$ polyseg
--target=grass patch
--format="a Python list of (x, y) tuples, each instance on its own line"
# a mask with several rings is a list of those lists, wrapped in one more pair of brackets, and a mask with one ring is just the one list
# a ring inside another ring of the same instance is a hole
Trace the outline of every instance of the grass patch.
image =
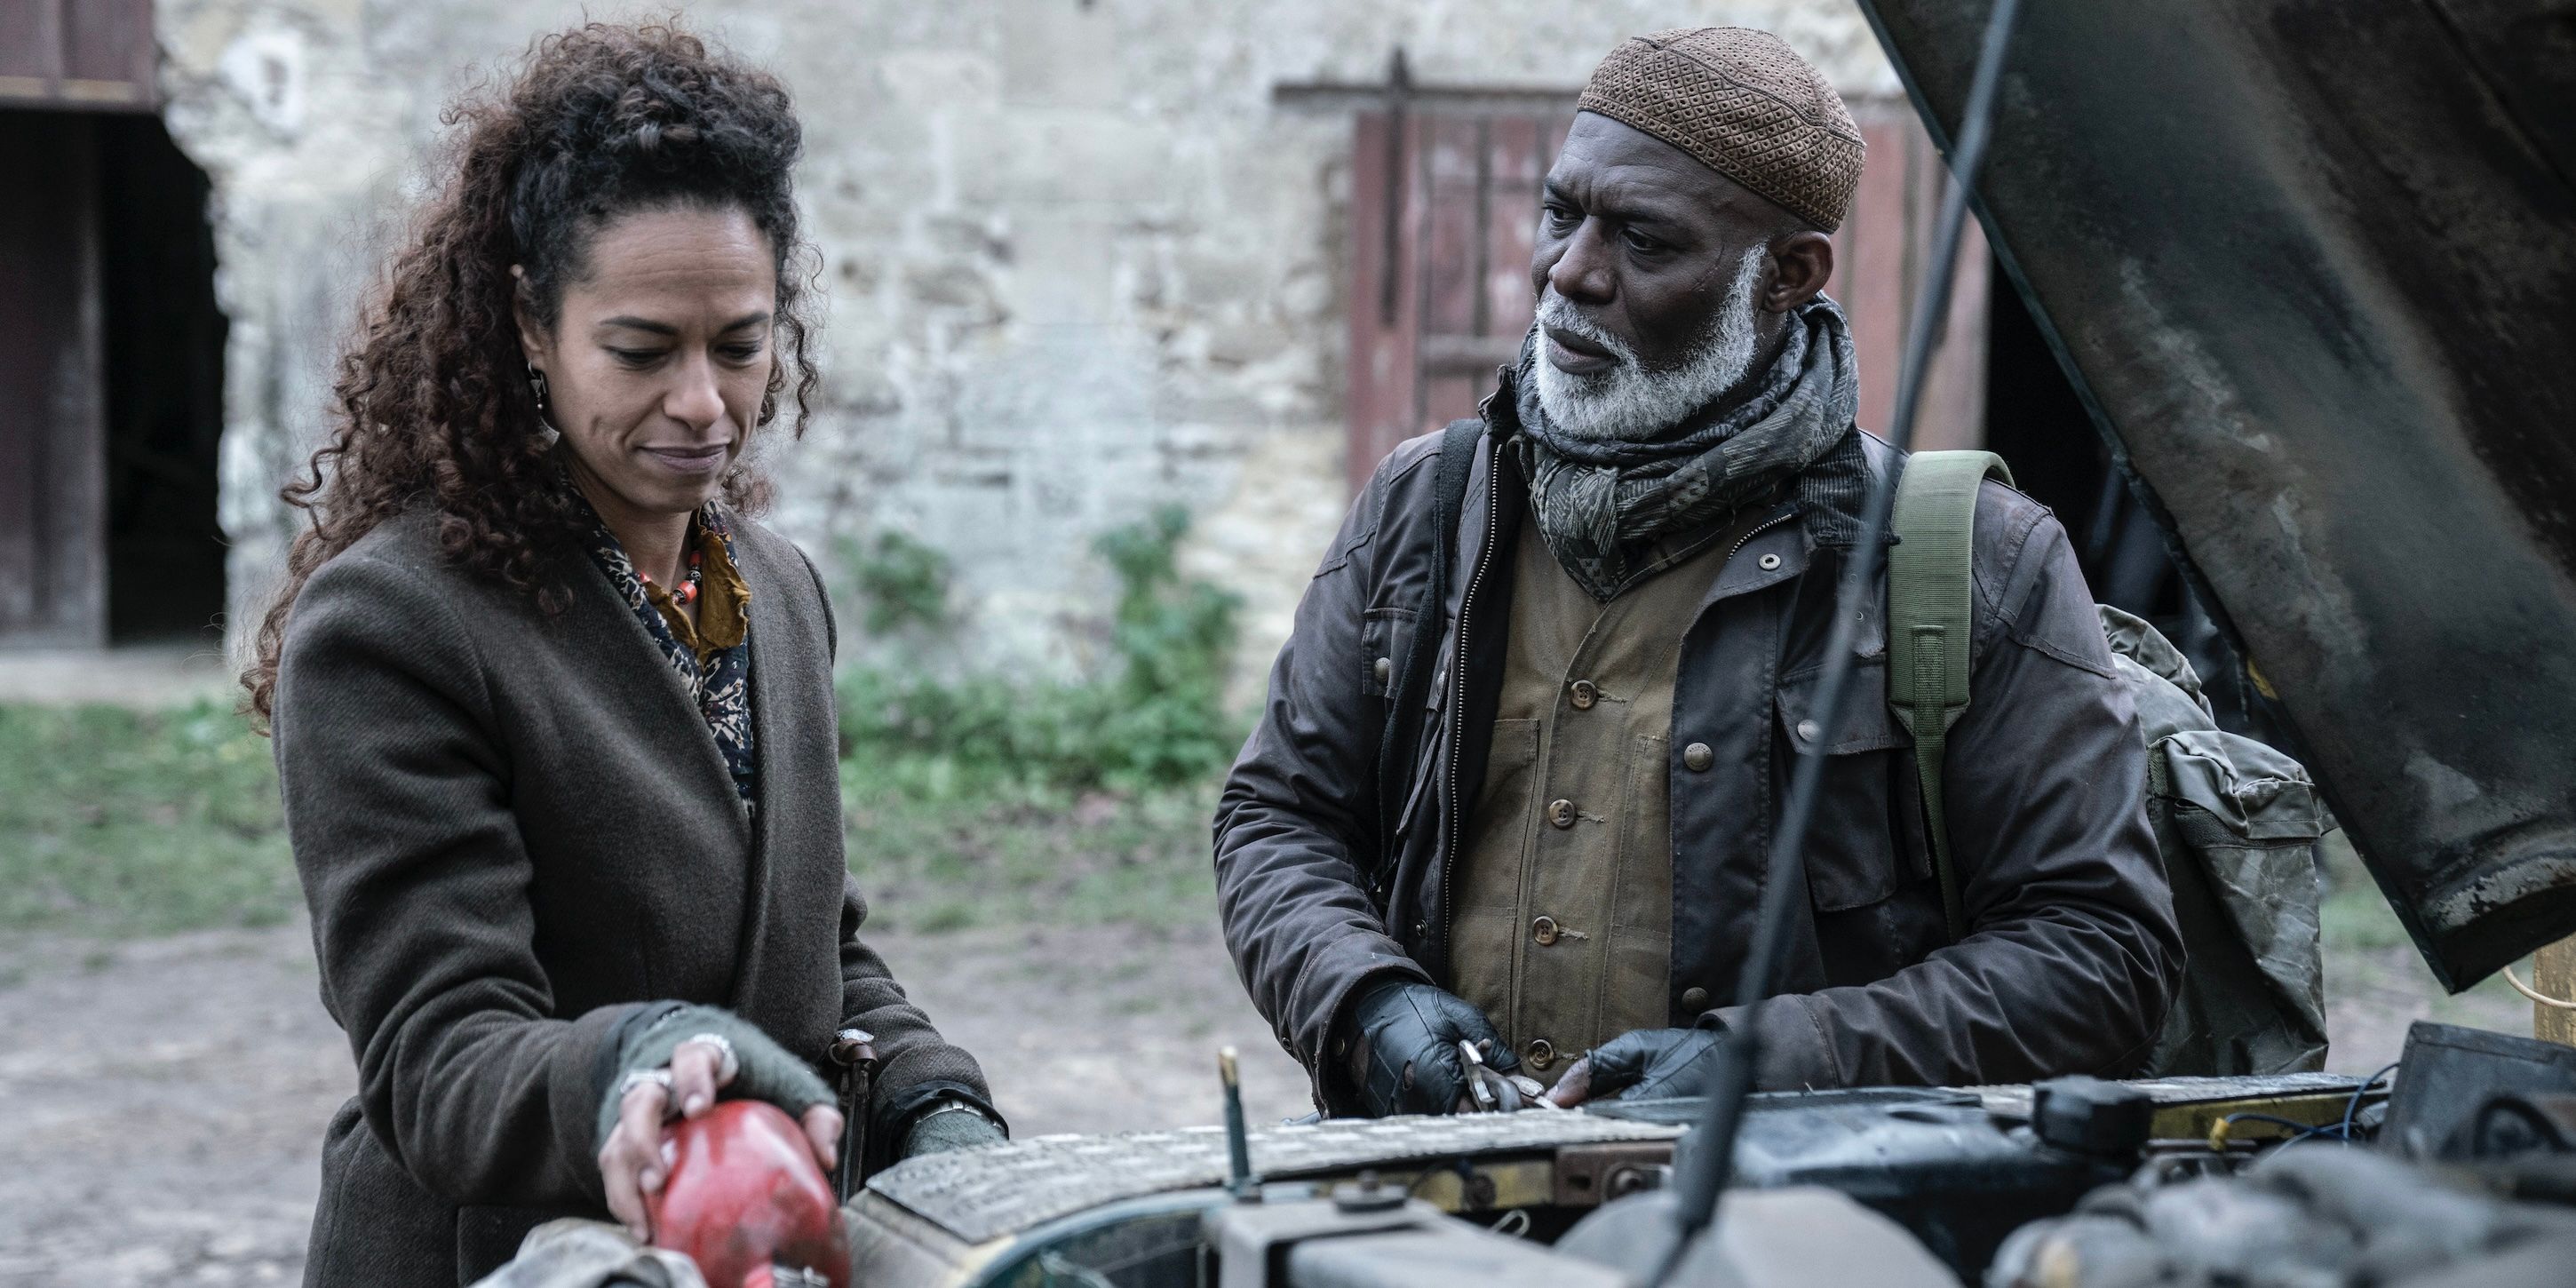
[(1073, 793), (1041, 786), (1001, 785), (943, 797), (912, 790), (904, 782), (920, 774), (920, 764), (875, 764), (855, 759), (843, 761), (842, 776), (849, 864), (871, 900), (871, 925), (926, 933), (1016, 924), (1173, 926), (1211, 923), (1215, 916), (1209, 824), (1214, 784), (1120, 793)]
[[(1218, 778), (1242, 740), (1247, 721), (1222, 706), (1223, 669), (1235, 639), (1235, 597), (1180, 572), (1175, 553), (1189, 526), (1186, 511), (1165, 507), (1142, 522), (1102, 534), (1093, 549), (1120, 584), (1099, 668), (1071, 680), (985, 675), (949, 680), (906, 671), (854, 666), (837, 680), (848, 850), (878, 924), (925, 932), (1020, 924), (1176, 926), (1215, 918), (1209, 824)], [(946, 647), (957, 629), (944, 557), (910, 542), (883, 536), (871, 549), (852, 543), (842, 551), (873, 632), (908, 638), (917, 652)]]
[[(122, 935), (275, 923), (293, 914), (301, 899), (284, 831), (269, 746), (228, 710), (209, 703), (169, 712), (0, 705), (0, 929)], [(1214, 918), (1214, 898), (1208, 851), (1214, 781), (1126, 790), (1076, 790), (1012, 780), (970, 760), (918, 753), (845, 759), (842, 770), (849, 858), (873, 904), (873, 924), (925, 933), (1023, 923), (1175, 925)]]
[[(837, 679), (849, 861), (873, 900), (877, 924), (929, 932), (1018, 923), (1175, 925), (1214, 917), (1208, 826), (1217, 777), (1240, 743), (1246, 721), (1221, 706), (1223, 669), (1235, 637), (1236, 598), (1179, 570), (1176, 553), (1190, 522), (1172, 507), (1100, 536), (1093, 549), (1120, 584), (1097, 673), (1067, 680), (987, 675), (947, 679), (856, 666)], [(173, 712), (0, 706), (0, 927), (121, 935), (277, 922), (300, 903), (269, 746), (227, 708), (208, 702)], [(954, 643), (945, 556), (890, 533), (842, 551), (855, 576), (844, 596), (865, 605), (868, 629), (930, 650)]]
[(269, 747), (226, 707), (205, 701), (176, 711), (140, 712), (108, 707), (50, 708), (0, 704), (0, 928), (46, 927), (97, 933), (153, 933), (208, 926), (273, 924), (290, 914), (300, 899), (287, 844)]

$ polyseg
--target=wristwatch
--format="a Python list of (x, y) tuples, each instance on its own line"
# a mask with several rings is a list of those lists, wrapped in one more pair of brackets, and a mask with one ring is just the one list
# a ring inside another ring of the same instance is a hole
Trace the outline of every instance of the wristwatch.
[(960, 1111), (971, 1113), (991, 1125), (999, 1126), (992, 1116), (970, 1102), (952, 1098), (944, 1098), (936, 1105), (913, 1118), (907, 1130), (916, 1128), (933, 1117), (946, 1113)]

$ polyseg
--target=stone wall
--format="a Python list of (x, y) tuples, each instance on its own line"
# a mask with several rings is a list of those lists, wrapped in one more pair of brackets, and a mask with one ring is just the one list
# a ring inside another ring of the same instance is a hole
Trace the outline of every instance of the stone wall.
[[(1343, 512), (1343, 252), (1350, 124), (1346, 114), (1273, 101), (1281, 84), (1377, 81), (1400, 44), (1422, 83), (1578, 86), (1596, 57), (1627, 33), (1729, 21), (1778, 30), (1849, 93), (1889, 93), (1892, 78), (1849, 0), (1421, 0), (942, 0), (734, 0), (693, 6), (692, 23), (780, 73), (798, 95), (810, 148), (801, 188), (831, 299), (824, 401), (804, 442), (771, 444), (784, 488), (773, 522), (830, 566), (842, 541), (896, 528), (950, 555), (968, 620), (964, 665), (1078, 664), (1109, 585), (1087, 548), (1092, 535), (1177, 499), (1198, 515), (1186, 565), (1246, 597), (1242, 690), (1249, 694), (1287, 628), (1298, 592)], [(490, 0), (160, 0), (167, 124), (214, 181), (220, 298), (232, 321), (223, 481), (236, 624), (263, 604), (289, 525), (274, 493), (322, 429), (329, 369), (344, 327), (430, 175), (441, 104), (456, 91), (502, 73), (536, 33), (615, 6)]]

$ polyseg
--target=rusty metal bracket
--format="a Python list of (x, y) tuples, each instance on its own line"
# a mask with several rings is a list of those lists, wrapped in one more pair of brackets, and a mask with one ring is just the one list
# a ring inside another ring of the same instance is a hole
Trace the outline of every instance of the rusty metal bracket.
[(1593, 1207), (1634, 1192), (1661, 1187), (1669, 1176), (1673, 1147), (1669, 1140), (1608, 1142), (1570, 1146), (1560, 1149), (1555, 1156), (1553, 1201), (1559, 1207)]

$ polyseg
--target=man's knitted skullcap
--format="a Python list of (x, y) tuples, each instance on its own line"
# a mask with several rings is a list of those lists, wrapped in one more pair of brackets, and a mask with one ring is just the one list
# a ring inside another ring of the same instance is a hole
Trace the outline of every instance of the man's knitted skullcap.
[(1844, 102), (1819, 74), (1775, 35), (1742, 27), (1676, 29), (1628, 40), (1602, 60), (1580, 98), (1578, 109), (1606, 116), (1667, 142), (1823, 231), (1835, 231), (1849, 207), (1863, 165), (1865, 146)]

